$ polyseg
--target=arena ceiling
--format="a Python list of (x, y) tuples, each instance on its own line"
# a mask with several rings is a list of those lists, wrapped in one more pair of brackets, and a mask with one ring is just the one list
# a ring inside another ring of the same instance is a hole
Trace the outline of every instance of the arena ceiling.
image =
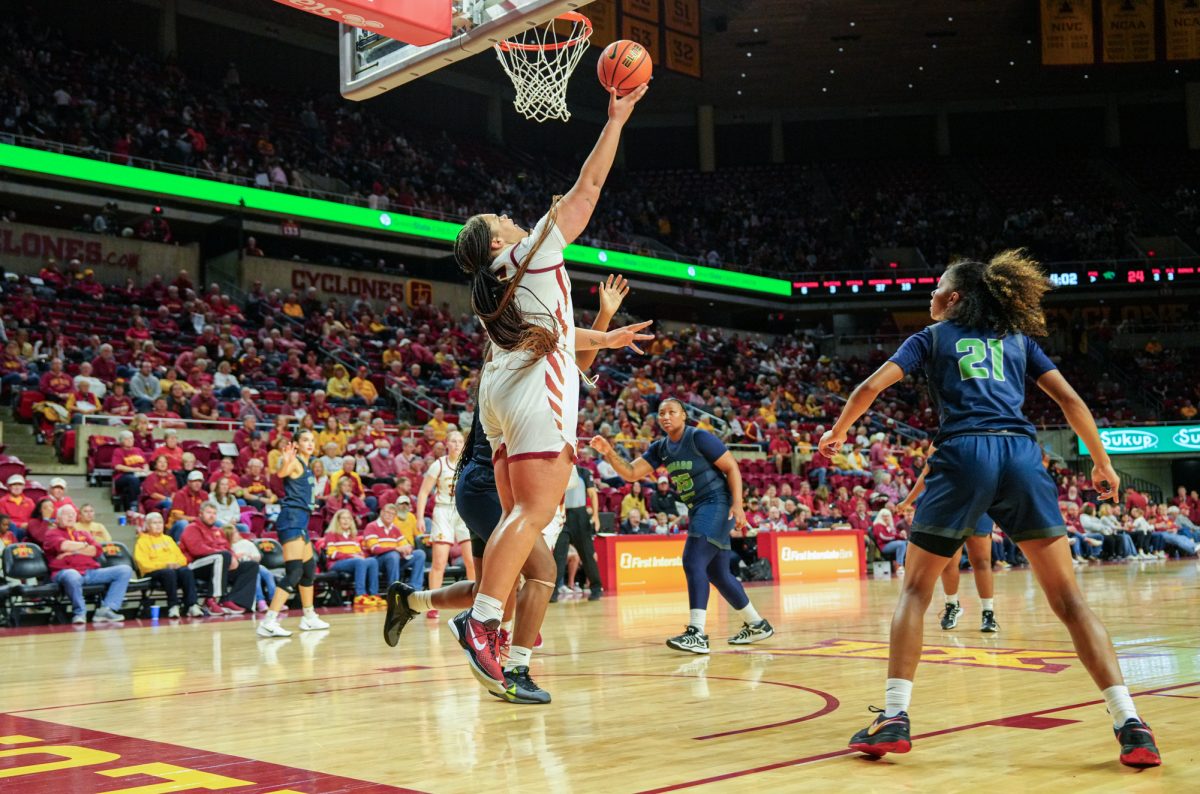
[[(693, 79), (656, 68), (655, 107), (661, 112), (689, 112), (702, 103), (729, 109), (866, 107), (1169, 89), (1200, 77), (1200, 69), (1194, 63), (1042, 67), (1037, 3), (1022, 0), (701, 0), (703, 79)], [(335, 27), (330, 23), (265, 0), (254, 0), (257, 15), (327, 38), (332, 53), (336, 48)], [(494, 58), (479, 56), (449, 68), (455, 72), (503, 86), (506, 81)], [(601, 107), (604, 96), (590, 90), (591, 72), (587, 59), (573, 83), (572, 102)], [(246, 0), (202, 0), (209, 5), (246, 12)]]

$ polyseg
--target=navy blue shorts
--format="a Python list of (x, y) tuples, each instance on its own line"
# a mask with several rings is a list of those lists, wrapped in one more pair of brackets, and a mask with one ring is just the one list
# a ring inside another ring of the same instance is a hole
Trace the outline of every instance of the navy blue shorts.
[(276, 518), (275, 527), (275, 532), (280, 543), (285, 543), (300, 538), (308, 540), (308, 528), (310, 513), (306, 511), (291, 507), (284, 507)]
[(975, 537), (990, 537), (993, 531), (995, 524), (991, 517), (986, 514), (984, 514), (976, 525), (973, 535)]
[(1042, 464), (1042, 450), (1033, 438), (1017, 435), (965, 435), (951, 438), (942, 443), (929, 461), (930, 472), (926, 479), (926, 489), (916, 509), (911, 531), (959, 541), (972, 534), (981, 535), (981, 520), (986, 516), (995, 521), (1015, 542), (1066, 535), (1066, 530), (1058, 503), (1058, 492), (1053, 480)]
[(470, 460), (457, 480), (455, 491), (455, 504), (458, 514), (471, 532), (471, 542), (473, 554), (477, 557), (482, 557), (487, 541), (499, 523), (503, 512), (495, 482), (494, 469)]
[(730, 515), (730, 503), (722, 499), (693, 505), (689, 510), (687, 535), (702, 538), (725, 551), (731, 549), (730, 538), (734, 523)]

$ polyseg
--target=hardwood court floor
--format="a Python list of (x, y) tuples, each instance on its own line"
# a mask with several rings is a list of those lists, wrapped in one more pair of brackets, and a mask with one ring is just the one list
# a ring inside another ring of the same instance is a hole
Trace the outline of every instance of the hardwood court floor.
[[(898, 587), (894, 580), (755, 587), (751, 597), (779, 631), (774, 639), (738, 652), (723, 641), (735, 628), (724, 605), (709, 608), (713, 654), (708, 658), (672, 653), (661, 641), (685, 623), (683, 595), (632, 595), (550, 606), (545, 648), (535, 656), (534, 678), (553, 693), (554, 703), (544, 707), (507, 705), (486, 696), (470, 676), (443, 622), (415, 621), (394, 650), (380, 640), (381, 612), (332, 612), (330, 633), (257, 641), (246, 618), (10, 635), (0, 637), (0, 792), (178, 791), (189, 787), (154, 787), (164, 769), (207, 769), (240, 783), (234, 791), (555, 792), (917, 790), (1004, 786), (1019, 791), (1195, 791), (1200, 705), (1200, 569), (1194, 561), (1092, 566), (1078, 575), (1090, 601), (1114, 636), (1141, 715), (1155, 728), (1166, 766), (1141, 772), (1121, 767), (1103, 703), (1026, 570), (997, 574), (998, 635), (980, 635), (973, 581), (963, 577), (964, 617), (955, 632), (941, 632), (931, 609), (913, 705), (915, 752), (871, 762), (844, 749), (850, 734), (868, 723), (867, 704), (882, 705), (888, 626)], [(38, 740), (81, 744), (115, 753), (85, 766), (14, 776), (16, 766), (55, 759), (16, 752)], [(104, 769), (159, 759), (165, 764)]]

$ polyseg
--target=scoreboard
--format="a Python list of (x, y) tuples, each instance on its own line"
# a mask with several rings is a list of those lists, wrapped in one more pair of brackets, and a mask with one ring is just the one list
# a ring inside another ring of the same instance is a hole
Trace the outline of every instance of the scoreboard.
[[(1141, 263), (1097, 266), (1093, 263), (1084, 263), (1075, 268), (1059, 267), (1047, 275), (1055, 288), (1079, 288), (1115, 286), (1133, 287), (1193, 282), (1195, 286), (1200, 287), (1200, 264), (1149, 265)], [(810, 279), (796, 279), (792, 285), (793, 296), (807, 296), (893, 294), (931, 291), (936, 288), (939, 278), (934, 276), (884, 276), (862, 275), (846, 278), (815, 276)]]

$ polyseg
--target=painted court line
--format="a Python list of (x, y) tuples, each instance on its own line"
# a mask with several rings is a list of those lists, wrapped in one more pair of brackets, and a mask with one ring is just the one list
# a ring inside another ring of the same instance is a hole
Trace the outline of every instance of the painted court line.
[[(859, 754), (856, 751), (846, 748), (838, 750), (770, 764), (642, 791), (637, 794), (659, 794), (747, 776), (793, 766), (797, 766), (843, 756)], [(913, 740), (923, 739), (971, 730), (982, 727), (995, 726), (999, 723), (1033, 719), (1043, 715), (1076, 709), (1104, 703), (1103, 699), (1084, 702), (1051, 708), (1003, 718), (958, 726), (913, 736)], [(1200, 680), (1187, 683), (1168, 686), (1133, 694), (1134, 697), (1154, 695), (1179, 689), (1184, 689), (1200, 685)]]

